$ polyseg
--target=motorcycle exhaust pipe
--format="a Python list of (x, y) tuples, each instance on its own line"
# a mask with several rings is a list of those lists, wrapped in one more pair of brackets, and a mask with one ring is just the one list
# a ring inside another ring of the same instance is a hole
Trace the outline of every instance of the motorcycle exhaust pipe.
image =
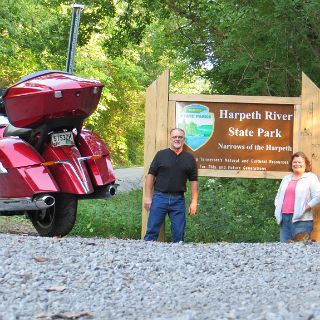
[(0, 213), (3, 211), (15, 211), (36, 210), (41, 210), (46, 209), (54, 205), (55, 203), (55, 199), (53, 196), (46, 194), (42, 195), (38, 195), (33, 198), (32, 197), (14, 198), (0, 198)]
[(106, 190), (107, 194), (111, 195), (109, 196), (114, 196), (116, 193), (116, 186), (114, 185), (109, 185)]
[(94, 193), (90, 194), (80, 195), (78, 195), (78, 199), (108, 199), (116, 194), (118, 184), (111, 184), (107, 186), (102, 186), (101, 188), (97, 188)]
[(42, 210), (50, 207), (54, 205), (55, 203), (55, 198), (49, 195), (43, 195), (35, 197), (34, 201), (37, 208)]

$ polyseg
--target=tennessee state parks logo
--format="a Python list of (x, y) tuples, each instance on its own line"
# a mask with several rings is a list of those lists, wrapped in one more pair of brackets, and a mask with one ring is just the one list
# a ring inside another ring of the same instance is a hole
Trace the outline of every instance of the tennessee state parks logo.
[(209, 112), (208, 107), (198, 104), (190, 104), (182, 108), (177, 105), (177, 116), (176, 121), (177, 127), (182, 128), (185, 132), (185, 143), (191, 150), (195, 151), (200, 148), (207, 143), (214, 132), (214, 120), (215, 122), (214, 114)]

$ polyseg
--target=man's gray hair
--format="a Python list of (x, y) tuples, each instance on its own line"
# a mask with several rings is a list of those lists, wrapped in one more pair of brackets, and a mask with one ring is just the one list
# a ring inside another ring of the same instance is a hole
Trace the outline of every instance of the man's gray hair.
[(174, 130), (178, 130), (181, 131), (185, 136), (185, 131), (183, 129), (179, 128), (174, 128), (170, 130), (170, 136), (171, 134)]

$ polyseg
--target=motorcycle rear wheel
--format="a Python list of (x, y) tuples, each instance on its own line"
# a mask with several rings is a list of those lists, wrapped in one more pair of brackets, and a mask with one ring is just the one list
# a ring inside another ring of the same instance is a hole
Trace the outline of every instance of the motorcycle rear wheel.
[(33, 211), (28, 211), (28, 215), (33, 225), (41, 237), (42, 236), (49, 237), (60, 236), (64, 236), (68, 234), (72, 229), (74, 225), (76, 220), (77, 206), (77, 199), (75, 195), (69, 194), (62, 194), (55, 194), (55, 204), (49, 208), (43, 210)]

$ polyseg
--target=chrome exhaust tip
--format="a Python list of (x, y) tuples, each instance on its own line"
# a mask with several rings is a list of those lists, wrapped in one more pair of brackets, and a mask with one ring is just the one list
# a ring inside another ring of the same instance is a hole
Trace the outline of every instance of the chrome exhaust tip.
[(42, 210), (50, 207), (54, 205), (55, 203), (55, 198), (53, 196), (49, 195), (40, 195), (35, 197), (34, 202), (37, 208)]
[(107, 188), (106, 192), (107, 190), (107, 192), (110, 196), (114, 196), (116, 193), (116, 189), (117, 191), (116, 185), (109, 185)]

